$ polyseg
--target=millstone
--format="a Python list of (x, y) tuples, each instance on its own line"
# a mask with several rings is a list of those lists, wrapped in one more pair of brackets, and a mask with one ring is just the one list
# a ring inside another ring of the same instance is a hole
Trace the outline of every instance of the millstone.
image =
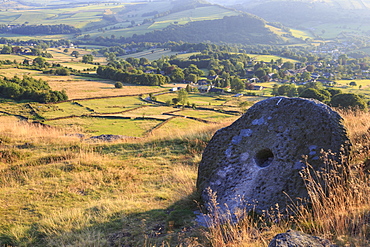
[(257, 211), (268, 210), (278, 204), (281, 210), (291, 202), (302, 198), (307, 198), (308, 194), (303, 181), (299, 173), (306, 165), (305, 159), (315, 170), (325, 167), (322, 158), (322, 151), (335, 153), (330, 158), (337, 159), (340, 153), (344, 154), (350, 145), (342, 120), (339, 114), (326, 105), (318, 101), (299, 98), (274, 97), (257, 103), (253, 106), (241, 117), (231, 125), (216, 132), (204, 151), (198, 172), (197, 187), (205, 204), (210, 203), (209, 188), (216, 193), (218, 203), (222, 210), (229, 209), (233, 211), (237, 208), (255, 209)]

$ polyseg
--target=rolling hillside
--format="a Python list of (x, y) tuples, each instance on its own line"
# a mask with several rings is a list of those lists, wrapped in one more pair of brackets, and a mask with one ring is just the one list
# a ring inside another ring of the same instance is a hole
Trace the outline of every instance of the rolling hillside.
[(170, 26), (161, 31), (157, 31), (134, 37), (128, 41), (142, 42), (147, 41), (153, 42), (180, 41), (197, 43), (198, 42), (204, 42), (208, 41), (217, 43), (222, 42), (230, 43), (253, 44), (275, 44), (283, 41), (279, 36), (268, 29), (264, 21), (251, 15), (245, 14), (245, 15), (229, 17), (225, 17), (219, 20), (211, 20), (195, 22), (191, 22), (185, 25), (179, 26)]
[[(10, 1), (5, 4), (0, 12), (0, 26), (5, 27), (2, 36), (19, 38), (24, 40), (36, 38), (49, 39), (87, 39), (99, 37), (130, 37), (135, 34), (139, 35), (156, 30), (161, 30), (171, 25), (182, 25), (195, 21), (212, 20), (221, 19), (226, 16), (235, 16), (240, 14), (240, 12), (217, 5), (213, 5), (206, 2), (196, 0), (180, 1), (130, 2), (101, 2), (87, 3), (79, 1), (77, 3), (66, 1), (31, 1)], [(13, 31), (21, 26), (36, 25), (58, 25), (62, 24), (72, 26), (81, 30), (81, 35), (18, 35)]]
[(344, 35), (359, 36), (367, 35), (370, 29), (370, 16), (370, 0), (347, 0), (333, 1), (331, 0), (317, 1), (310, 0), (296, 1), (281, 0), (283, 1), (270, 0), (252, 1), (247, 0), (243, 1), (224, 2), (223, 5), (230, 5), (236, 9), (254, 14), (270, 22), (280, 22), (286, 26), (303, 30), (310, 30), (314, 35), (322, 37), (325, 39), (334, 39)]

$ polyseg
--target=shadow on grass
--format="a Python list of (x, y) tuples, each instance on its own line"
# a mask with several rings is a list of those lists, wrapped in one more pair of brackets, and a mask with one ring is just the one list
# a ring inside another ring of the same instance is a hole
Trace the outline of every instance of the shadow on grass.
[[(76, 226), (72, 232), (51, 232), (48, 234), (41, 230), (41, 226), (36, 223), (31, 226), (27, 233), (28, 237), (17, 238), (16, 236), (4, 235), (0, 235), (0, 246), (63, 246), (165, 246), (188, 246), (191, 244), (199, 244), (194, 246), (204, 246), (199, 243), (205, 241), (201, 228), (196, 224), (194, 212), (199, 209), (196, 202), (199, 197), (196, 192), (164, 209), (155, 209), (148, 211), (129, 214), (122, 212), (111, 215), (108, 221), (101, 223), (91, 222), (88, 227), (82, 228)], [(86, 214), (97, 214), (100, 209), (94, 207), (86, 209)]]
[(128, 215), (126, 222), (122, 222), (122, 227), (120, 230), (113, 233), (108, 237), (110, 246), (187, 246), (191, 243), (206, 241), (205, 240), (202, 235), (201, 227), (196, 223), (195, 216), (195, 211), (199, 210), (197, 203), (198, 196), (197, 192), (177, 202), (165, 209), (158, 209), (140, 213)]

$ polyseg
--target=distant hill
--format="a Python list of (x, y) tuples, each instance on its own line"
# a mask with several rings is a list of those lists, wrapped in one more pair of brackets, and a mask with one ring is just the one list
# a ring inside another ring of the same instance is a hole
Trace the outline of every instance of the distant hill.
[[(253, 1), (249, 0), (231, 1), (226, 0), (221, 5), (231, 6), (236, 9), (251, 13), (270, 21), (282, 22), (281, 23), (295, 26), (304, 24), (306, 22), (316, 21), (317, 22), (333, 22), (344, 19), (354, 21), (360, 18), (364, 18), (360, 14), (370, 13), (370, 0), (344, 0), (334, 1), (324, 0), (320, 1), (308, 0), (295, 1), (287, 0), (267, 0)], [(218, 0), (210, 0), (210, 2), (218, 2)]]
[(252, 8), (258, 6), (265, 6), (266, 4), (287, 2), (292, 3), (299, 3), (315, 5), (326, 5), (335, 8), (345, 10), (351, 10), (370, 9), (370, 0), (335, 0), (337, 1), (329, 0), (298, 0), (300, 1), (294, 0), (257, 0), (259, 1), (253, 0), (208, 0), (208, 2), (228, 6), (236, 5), (240, 4), (249, 7), (247, 8)]
[(272, 32), (265, 26), (265, 22), (259, 18), (249, 14), (245, 14), (238, 16), (233, 16), (225, 17), (222, 19), (192, 22), (182, 25), (172, 25), (160, 31), (155, 31), (141, 35), (135, 35), (129, 40), (137, 42), (159, 42), (176, 41), (193, 42), (195, 43), (208, 41), (218, 43), (222, 42), (231, 43), (254, 44), (275, 44), (282, 42), (281, 38)]
[[(284, 0), (263, 0), (255, 1), (249, 0), (231, 1), (225, 0), (222, 5), (231, 7), (237, 10), (244, 11), (258, 16), (269, 22), (279, 22), (286, 26), (303, 30), (309, 30), (317, 37), (322, 37), (328, 39), (340, 38), (344, 36), (367, 36), (370, 32), (370, 0), (340, 0), (336, 1), (328, 0), (302, 0), (298, 1)], [(215, 3), (222, 3), (217, 0), (209, 0)]]

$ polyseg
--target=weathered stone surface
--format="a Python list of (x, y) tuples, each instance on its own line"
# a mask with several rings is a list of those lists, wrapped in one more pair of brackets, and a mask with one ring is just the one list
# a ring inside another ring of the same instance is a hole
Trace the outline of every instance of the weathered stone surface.
[(257, 103), (253, 106), (240, 118), (228, 127), (218, 130), (204, 151), (198, 172), (197, 188), (201, 193), (202, 199), (206, 203), (210, 200), (207, 191), (208, 187), (217, 194), (217, 200), (222, 210), (226, 203), (232, 211), (236, 208), (255, 208), (256, 211), (267, 210), (279, 203), (281, 209), (291, 202), (287, 195), (293, 200), (307, 197), (307, 192), (299, 172), (306, 164), (302, 161), (304, 155), (315, 170), (323, 166), (321, 159), (321, 150), (339, 153), (343, 145), (348, 148), (349, 143), (345, 129), (341, 123), (342, 119), (340, 115), (327, 106), (318, 101), (298, 98), (275, 97)]
[(324, 239), (306, 234), (301, 232), (290, 230), (289, 230), (285, 233), (279, 234), (275, 236), (273, 240), (269, 243), (268, 247), (336, 247), (338, 246), (333, 244), (328, 240)]

